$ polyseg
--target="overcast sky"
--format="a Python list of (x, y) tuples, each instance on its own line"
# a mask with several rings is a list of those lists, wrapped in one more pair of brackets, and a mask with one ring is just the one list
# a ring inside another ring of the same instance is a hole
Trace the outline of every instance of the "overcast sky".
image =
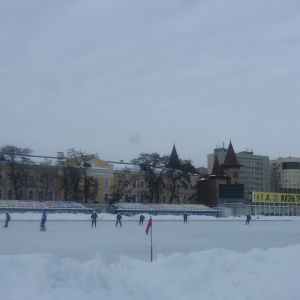
[(235, 152), (253, 149), (254, 154), (268, 156), (272, 159), (290, 156), (300, 157), (300, 138), (298, 134), (300, 105), (300, 2), (296, 0), (238, 0), (166, 0), (162, 1), (118, 0), (54, 0), (50, 1), (30, 0), (0, 1), (0, 103), (1, 121), (0, 147), (9, 144), (33, 150), (36, 155), (56, 156), (56, 152), (72, 148), (98, 154), (102, 160), (129, 161), (143, 152), (149, 153), (156, 152), (162, 155), (170, 154), (174, 143), (181, 159), (191, 159), (196, 167), (207, 166), (207, 154), (212, 153), (215, 147), (223, 144), (227, 147), (231, 139)]

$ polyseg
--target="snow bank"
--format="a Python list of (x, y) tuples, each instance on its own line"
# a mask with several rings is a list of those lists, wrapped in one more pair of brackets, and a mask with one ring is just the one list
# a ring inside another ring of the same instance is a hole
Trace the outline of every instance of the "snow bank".
[(82, 263), (69, 259), (60, 259), (52, 255), (44, 255), (38, 254), (11, 256), (0, 256), (0, 267), (1, 299), (16, 299), (29, 300), (36, 299), (45, 300), (62, 299), (83, 300), (106, 299), (139, 300), (143, 299), (150, 300), (214, 299), (247, 300), (255, 299), (292, 300), (298, 299), (300, 291), (298, 281), (300, 262), (297, 258), (300, 251), (300, 246), (293, 246), (282, 249), (271, 249), (267, 251), (256, 249), (244, 254), (226, 250), (216, 249), (185, 255), (176, 253), (167, 257), (160, 255), (153, 263), (122, 257), (120, 261), (109, 265), (105, 264), (99, 256), (86, 262)]

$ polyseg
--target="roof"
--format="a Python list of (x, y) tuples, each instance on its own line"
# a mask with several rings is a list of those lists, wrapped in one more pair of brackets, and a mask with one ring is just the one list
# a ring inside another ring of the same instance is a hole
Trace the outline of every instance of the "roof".
[(181, 164), (179, 158), (179, 157), (176, 150), (175, 145), (174, 145), (168, 162), (167, 167), (178, 170), (182, 169), (181, 168)]
[(224, 173), (222, 168), (219, 163), (218, 157), (216, 155), (215, 157), (214, 164), (212, 170), (211, 175), (216, 175), (216, 176), (220, 175)]
[(222, 168), (240, 168), (242, 165), (238, 163), (233, 147), (231, 142), (230, 140), (229, 146), (227, 151), (226, 156), (222, 165)]

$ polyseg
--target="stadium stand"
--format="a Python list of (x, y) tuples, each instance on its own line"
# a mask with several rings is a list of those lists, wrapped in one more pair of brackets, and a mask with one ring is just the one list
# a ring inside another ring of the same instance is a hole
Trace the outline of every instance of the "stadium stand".
[(200, 205), (186, 204), (169, 204), (137, 203), (127, 203), (124, 202), (115, 204), (116, 210), (118, 212), (125, 214), (147, 213), (155, 215), (160, 214), (182, 214), (186, 212), (189, 214), (199, 215), (203, 215), (219, 217), (219, 210), (213, 209), (203, 205), (199, 204)]
[(47, 209), (45, 210), (66, 211), (87, 211), (88, 209), (81, 204), (73, 201), (42, 201), (22, 200), (0, 200), (0, 210), (2, 211), (6, 210), (13, 211), (33, 211)]

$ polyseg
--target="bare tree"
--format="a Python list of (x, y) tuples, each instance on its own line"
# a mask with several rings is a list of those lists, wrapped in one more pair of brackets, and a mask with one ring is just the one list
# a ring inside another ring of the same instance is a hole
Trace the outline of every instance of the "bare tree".
[(163, 178), (166, 168), (167, 156), (162, 157), (156, 153), (149, 154), (145, 153), (141, 153), (138, 157), (132, 160), (131, 163), (139, 166), (141, 170), (145, 175), (145, 179), (148, 184), (150, 199), (148, 199), (151, 203), (154, 199), (156, 203), (159, 203), (159, 199), (163, 189)]
[(63, 198), (65, 201), (70, 200), (80, 201), (81, 198), (82, 200), (82, 194), (80, 194), (80, 182), (81, 174), (80, 169), (79, 169), (72, 164), (71, 165), (69, 159), (63, 160), (65, 159), (61, 159), (58, 161), (59, 173), (58, 180), (58, 184), (60, 188), (63, 192)]
[[(190, 181), (190, 175), (192, 174), (196, 174), (198, 173), (196, 169), (192, 164), (190, 160), (184, 160), (178, 159), (174, 165), (174, 163), (170, 163), (170, 159), (169, 159), (165, 173), (170, 183), (169, 185), (170, 195), (170, 203), (174, 203), (177, 198), (177, 202), (179, 202), (179, 198), (180, 190), (185, 190), (189, 187)], [(191, 195), (193, 196), (191, 197), (195, 197), (195, 195)], [(196, 194), (196, 189), (194, 193), (195, 194)]]
[(20, 198), (20, 193), (23, 188), (26, 187), (30, 168), (34, 165), (34, 162), (30, 159), (30, 155), (34, 152), (28, 148), (21, 148), (11, 145), (6, 145), (0, 149), (0, 153), (4, 158), (8, 166), (9, 170), (9, 174), (10, 180), (13, 185), (14, 193), (13, 198), (19, 200)]
[(38, 176), (39, 183), (36, 185), (38, 190), (42, 193), (43, 196), (41, 200), (45, 199), (46, 201), (49, 197), (49, 192), (54, 190), (54, 183), (56, 178), (58, 178), (58, 166), (54, 165), (52, 160), (46, 159), (43, 161), (39, 163), (41, 164), (37, 165), (36, 169)]
[(88, 154), (85, 152), (81, 150), (75, 150), (74, 148), (70, 148), (67, 153), (68, 157), (68, 159), (75, 163), (76, 167), (79, 168), (83, 177), (83, 188), (84, 202), (86, 203), (88, 202), (88, 198), (90, 198), (94, 199), (95, 195), (93, 191), (95, 185), (95, 181), (93, 177), (88, 175), (88, 169), (92, 167), (90, 162), (94, 159), (98, 157), (97, 154)]
[(111, 186), (110, 191), (110, 198), (109, 203), (114, 203), (119, 202), (122, 197), (126, 194), (130, 193), (131, 192), (133, 188), (133, 184), (132, 183), (136, 180), (137, 180), (138, 176), (132, 173), (128, 168), (123, 168), (125, 169), (115, 172), (114, 177), (114, 185)]
[(93, 177), (89, 175), (89, 170), (91, 167), (91, 161), (95, 158), (97, 158), (97, 154), (88, 154), (81, 150), (76, 150), (73, 148), (68, 149), (66, 158), (60, 159), (58, 163), (60, 168), (60, 179), (61, 187), (64, 191), (64, 195), (65, 200), (69, 199), (73, 199), (78, 201), (84, 197), (84, 202), (87, 203), (89, 198), (93, 200), (95, 196), (94, 191), (95, 181)]

